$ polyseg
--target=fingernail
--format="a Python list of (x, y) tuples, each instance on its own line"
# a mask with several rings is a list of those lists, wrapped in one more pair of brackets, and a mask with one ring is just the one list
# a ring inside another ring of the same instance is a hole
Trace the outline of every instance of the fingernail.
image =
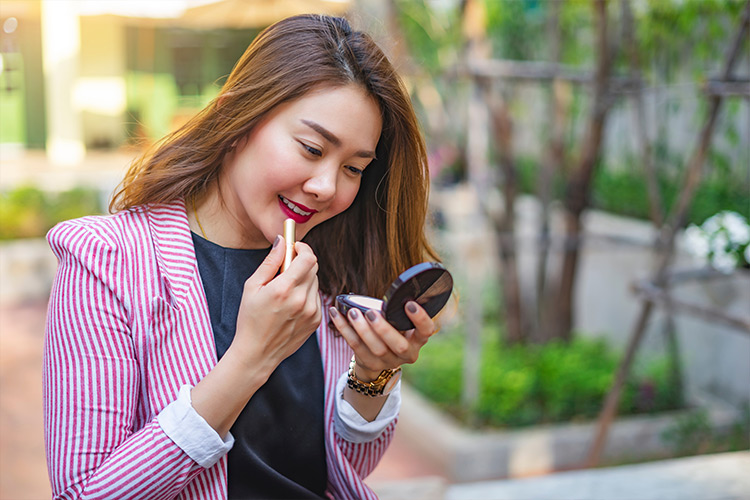
[(329, 307), (329, 316), (332, 318), (337, 318), (339, 313), (335, 307)]
[(350, 318), (350, 319), (355, 320), (359, 318), (359, 311), (355, 308), (351, 308), (353, 309), (350, 309), (348, 314)]
[(277, 247), (281, 240), (281, 236), (279, 235), (277, 235), (272, 247), (273, 248), (275, 249)]
[(365, 314), (366, 317), (369, 321), (374, 322), (377, 320), (377, 316), (379, 316), (372, 310), (368, 310)]
[(416, 313), (418, 309), (417, 310), (417, 305), (415, 302), (411, 301), (407, 303), (407, 310), (411, 313)]

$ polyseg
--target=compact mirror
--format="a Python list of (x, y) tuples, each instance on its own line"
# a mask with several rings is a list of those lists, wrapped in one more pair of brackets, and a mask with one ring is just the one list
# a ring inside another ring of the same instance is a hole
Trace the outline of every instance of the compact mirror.
[(382, 313), (387, 321), (398, 330), (405, 331), (415, 327), (404, 311), (406, 302), (413, 300), (422, 306), (432, 318), (444, 307), (452, 292), (453, 284), (453, 278), (443, 265), (433, 262), (426, 262), (415, 265), (403, 272), (391, 285), (382, 300), (363, 295), (351, 294), (337, 295), (335, 304), (336, 308), (345, 316), (351, 308), (356, 308), (363, 312), (373, 309)]

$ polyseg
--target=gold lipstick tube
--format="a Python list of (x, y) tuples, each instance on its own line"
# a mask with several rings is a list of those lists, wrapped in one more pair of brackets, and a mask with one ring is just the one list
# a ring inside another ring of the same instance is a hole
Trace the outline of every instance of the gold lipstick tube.
[(294, 251), (294, 247), (296, 239), (295, 232), (296, 234), (296, 222), (292, 219), (286, 219), (284, 222), (284, 236), (286, 248), (285, 256), (282, 268), (282, 272), (286, 271), (290, 265), (295, 255)]

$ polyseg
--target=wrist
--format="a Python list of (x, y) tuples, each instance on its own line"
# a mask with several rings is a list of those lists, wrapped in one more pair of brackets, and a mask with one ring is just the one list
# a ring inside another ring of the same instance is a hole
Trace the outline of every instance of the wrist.
[(348, 388), (354, 391), (369, 397), (385, 396), (391, 392), (401, 378), (401, 368), (390, 369), (382, 370), (378, 372), (365, 368), (363, 377), (370, 375), (374, 377), (368, 380), (358, 376), (356, 359), (353, 355), (349, 369), (347, 383)]
[(248, 382), (252, 385), (257, 385), (262, 386), (268, 379), (277, 367), (266, 357), (261, 356), (260, 353), (252, 352), (246, 352), (233, 344), (231, 344), (220, 361), (226, 363), (237, 376), (239, 382)]
[(358, 360), (355, 360), (354, 373), (355, 377), (363, 382), (371, 382), (377, 379), (380, 374), (382, 370), (372, 370), (366, 367), (362, 366)]
[(257, 390), (264, 385), (270, 376), (271, 371), (266, 370), (265, 363), (256, 368), (248, 369), (248, 360), (244, 359), (235, 351), (228, 350), (225, 354), (204, 378), (199, 381), (191, 391), (191, 404), (196, 412), (224, 439), (244, 407)]

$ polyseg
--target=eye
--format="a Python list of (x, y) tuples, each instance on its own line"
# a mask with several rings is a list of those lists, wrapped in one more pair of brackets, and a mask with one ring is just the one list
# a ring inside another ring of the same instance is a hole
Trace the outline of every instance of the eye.
[(354, 175), (359, 176), (363, 175), (364, 171), (365, 170), (354, 166), (345, 166), (345, 167), (348, 171)]
[(304, 148), (306, 152), (314, 156), (320, 157), (322, 154), (321, 150), (318, 149), (308, 145), (300, 141), (300, 145)]

